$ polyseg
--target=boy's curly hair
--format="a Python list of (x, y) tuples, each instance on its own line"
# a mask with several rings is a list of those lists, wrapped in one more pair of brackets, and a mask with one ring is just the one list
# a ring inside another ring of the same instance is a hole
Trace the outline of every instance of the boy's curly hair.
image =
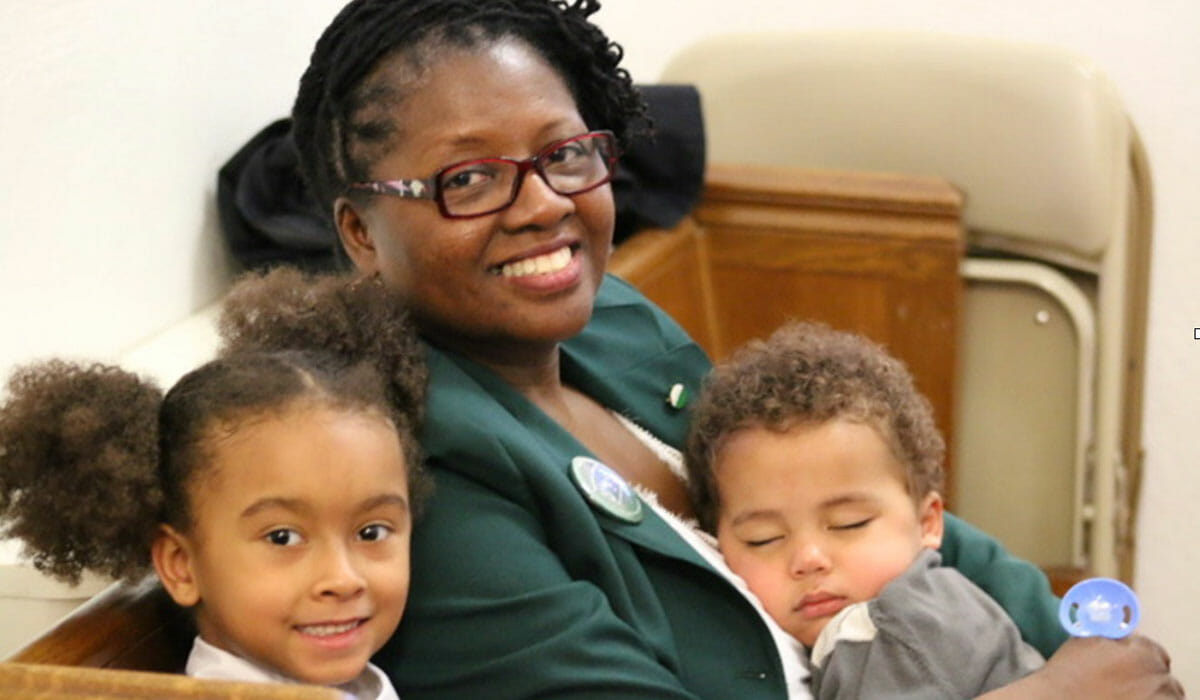
[(150, 570), (150, 548), (161, 522), (186, 532), (192, 524), (191, 490), (211, 464), (213, 440), (259, 416), (279, 413), (302, 402), (376, 414), (393, 424), (404, 449), (411, 504), (416, 514), (429, 487), (417, 442), (426, 378), (422, 349), (402, 307), (377, 282), (341, 277), (308, 278), (293, 270), (284, 269), (240, 283), (221, 323), (228, 341), (221, 356), (182, 377), (164, 396), (153, 382), (113, 366), (75, 364), (55, 359), (21, 368), (9, 379), (9, 398), (0, 409), (0, 518), (5, 536), (21, 538), (37, 569), (74, 583), (85, 568), (113, 578), (132, 579)]
[(821, 324), (794, 322), (782, 326), (766, 340), (752, 341), (712, 371), (695, 406), (685, 451), (691, 497), (702, 527), (714, 532), (721, 503), (714, 473), (715, 460), (730, 435), (744, 428), (759, 427), (782, 432), (800, 424), (843, 419), (874, 426), (906, 471), (908, 493), (916, 500), (942, 487), (945, 444), (935, 425), (930, 404), (915, 388), (907, 368), (880, 346), (857, 334), (835, 331)]
[[(596, 0), (355, 0), (343, 8), (318, 39), (292, 108), (293, 135), (305, 181), (327, 216), (332, 216), (332, 204), (353, 182), (369, 179), (369, 168), (389, 151), (391, 139), (401, 126), (392, 122), (388, 111), (406, 97), (414, 82), (445, 49), (473, 50), (508, 39), (517, 39), (537, 51), (564, 80), (588, 128), (613, 130), (624, 146), (637, 133), (649, 128), (645, 103), (620, 63), (624, 51), (587, 19), (601, 7)], [(403, 68), (410, 79), (399, 78), (386, 68)]]

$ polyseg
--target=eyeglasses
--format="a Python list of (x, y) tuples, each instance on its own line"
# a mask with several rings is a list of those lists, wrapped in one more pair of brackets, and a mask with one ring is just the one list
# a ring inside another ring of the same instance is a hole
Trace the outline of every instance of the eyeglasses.
[(534, 170), (553, 192), (566, 196), (580, 194), (610, 182), (617, 158), (616, 139), (611, 131), (593, 131), (550, 144), (532, 157), (522, 160), (500, 157), (476, 159), (455, 163), (442, 168), (429, 178), (360, 182), (349, 185), (348, 190), (390, 195), (411, 199), (430, 199), (435, 200), (443, 217), (454, 219), (478, 217), (504, 210), (515, 201), (528, 171)]

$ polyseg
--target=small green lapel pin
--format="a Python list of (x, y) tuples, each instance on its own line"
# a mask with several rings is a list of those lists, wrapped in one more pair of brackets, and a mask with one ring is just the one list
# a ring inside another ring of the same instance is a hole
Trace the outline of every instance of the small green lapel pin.
[(685, 386), (681, 383), (675, 383), (670, 389), (665, 402), (672, 408), (678, 410), (684, 408), (690, 400), (690, 395)]

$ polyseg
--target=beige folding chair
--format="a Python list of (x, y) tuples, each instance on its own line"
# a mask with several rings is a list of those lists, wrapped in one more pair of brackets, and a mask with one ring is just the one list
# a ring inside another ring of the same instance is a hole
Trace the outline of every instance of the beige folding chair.
[(1012, 550), (1049, 568), (1070, 565), (1094, 574), (1130, 576), (1130, 526), (1140, 460), (1141, 383), (1150, 230), (1150, 176), (1137, 134), (1111, 85), (1087, 59), (1052, 47), (953, 35), (868, 31), (809, 31), (715, 37), (688, 47), (670, 62), (660, 81), (696, 84), (701, 92), (710, 161), (930, 174), (947, 178), (965, 192), (969, 253), (961, 271), (967, 287), (956, 427), (956, 511), (1001, 537)]

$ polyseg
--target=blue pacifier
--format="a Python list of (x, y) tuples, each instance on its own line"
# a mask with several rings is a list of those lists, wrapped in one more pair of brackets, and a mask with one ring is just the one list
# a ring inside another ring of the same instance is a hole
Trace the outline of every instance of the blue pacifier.
[(1077, 637), (1100, 636), (1118, 640), (1131, 634), (1137, 625), (1140, 617), (1139, 603), (1136, 594), (1123, 582), (1108, 578), (1090, 578), (1077, 583), (1069, 589), (1059, 605), (1059, 616), (1061, 624), (1070, 635)]

